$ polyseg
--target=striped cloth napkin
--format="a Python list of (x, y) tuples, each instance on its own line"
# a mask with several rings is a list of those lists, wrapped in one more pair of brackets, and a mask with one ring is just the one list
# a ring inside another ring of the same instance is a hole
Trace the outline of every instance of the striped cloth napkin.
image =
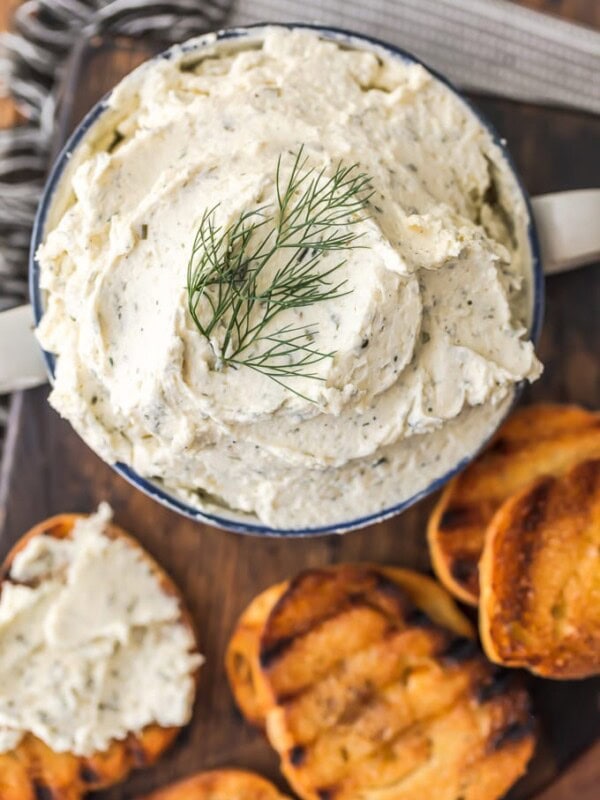
[(504, 0), (239, 0), (228, 22), (242, 25), (266, 20), (314, 22), (355, 30), (382, 39), (406, 49), (465, 89), (537, 103), (569, 106), (600, 114), (600, 32), (554, 18)]

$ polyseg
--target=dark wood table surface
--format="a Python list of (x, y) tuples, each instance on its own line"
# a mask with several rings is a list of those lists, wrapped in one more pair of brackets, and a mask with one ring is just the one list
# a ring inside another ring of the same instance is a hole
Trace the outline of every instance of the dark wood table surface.
[[(257, 769), (281, 784), (275, 757), (261, 736), (243, 722), (235, 708), (223, 672), (223, 652), (238, 614), (259, 590), (306, 567), (348, 560), (366, 560), (396, 564), (429, 571), (430, 567), (424, 536), (426, 520), (435, 498), (423, 501), (397, 518), (355, 533), (304, 540), (258, 539), (234, 535), (183, 519), (138, 493), (100, 461), (46, 403), (47, 388), (14, 395), (8, 434), (0, 476), (0, 558), (35, 521), (62, 511), (91, 511), (104, 498), (112, 504), (117, 522), (137, 536), (180, 585), (200, 632), (202, 649), (207, 656), (193, 720), (170, 753), (155, 768), (134, 774), (125, 784), (97, 796), (106, 800), (132, 798), (172, 779), (203, 768), (232, 765)], [(557, 682), (530, 680), (541, 732), (538, 752), (529, 773), (510, 796), (529, 799), (548, 786), (538, 800), (592, 800), (600, 796), (600, 750), (590, 746), (599, 733), (599, 681)], [(600, 186), (600, 119), (590, 115), (478, 97), (473, 100), (485, 111), (506, 138), (530, 193)], [(546, 368), (543, 378), (525, 394), (524, 402), (539, 400), (569, 401), (600, 408), (600, 270), (597, 265), (548, 279), (546, 316), (539, 351)], [(64, 92), (63, 130), (75, 124), (92, 102), (148, 53), (148, 44), (95, 39), (78, 49)], [(600, 3), (595, 0), (532, 0), (528, 3), (600, 26)]]

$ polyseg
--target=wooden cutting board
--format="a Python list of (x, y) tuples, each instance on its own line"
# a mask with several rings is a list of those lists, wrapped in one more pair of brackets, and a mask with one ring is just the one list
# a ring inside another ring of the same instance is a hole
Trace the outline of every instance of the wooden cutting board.
[[(243, 722), (234, 706), (223, 672), (223, 654), (236, 618), (251, 598), (262, 589), (307, 567), (349, 560), (368, 560), (430, 570), (424, 534), (425, 523), (434, 500), (426, 500), (397, 518), (363, 531), (308, 540), (260, 539), (236, 536), (180, 518), (137, 492), (102, 463), (46, 404), (46, 388), (14, 396), (5, 455), (0, 474), (0, 558), (34, 522), (61, 511), (91, 511), (104, 498), (112, 504), (117, 522), (137, 536), (180, 586), (196, 621), (207, 662), (202, 671), (199, 697), (192, 722), (172, 750), (155, 768), (134, 774), (124, 785), (96, 795), (103, 800), (130, 799), (198, 769), (229, 765), (257, 769), (283, 786), (275, 757), (261, 736)], [(542, 800), (591, 799), (597, 797), (599, 752), (592, 750), (573, 768), (574, 759), (590, 746), (600, 731), (598, 711), (600, 680), (561, 683), (529, 679), (542, 734), (537, 756), (526, 778), (511, 793), (516, 800), (531, 798), (548, 785)], [(573, 401), (600, 408), (600, 271), (597, 265), (549, 280), (546, 320), (539, 350), (547, 369), (542, 380), (526, 393), (525, 403), (534, 400)], [(600, 120), (586, 115), (475, 98), (506, 138), (531, 193), (600, 185), (599, 137)], [(153, 49), (147, 44), (97, 39), (82, 43), (73, 59), (64, 88), (61, 136), (65, 135), (92, 103)], [(555, 780), (571, 764), (570, 775)]]

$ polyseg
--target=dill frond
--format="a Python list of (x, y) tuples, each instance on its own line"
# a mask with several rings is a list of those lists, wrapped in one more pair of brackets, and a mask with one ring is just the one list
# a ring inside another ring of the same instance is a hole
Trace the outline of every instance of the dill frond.
[[(318, 332), (314, 325), (298, 326), (287, 324), (275, 329), (271, 323), (283, 312), (338, 298), (352, 291), (340, 274), (345, 258), (324, 270), (321, 263), (326, 254), (360, 247), (355, 225), (364, 218), (362, 214), (372, 194), (370, 177), (359, 170), (357, 165), (345, 166), (341, 161), (329, 178), (323, 170), (308, 169), (303, 147), (295, 154), (289, 179), (283, 183), (280, 155), (275, 172), (276, 203), (245, 211), (226, 229), (215, 224), (217, 205), (204, 211), (196, 233), (187, 268), (188, 309), (195, 325), (215, 350), (218, 368), (244, 366), (259, 372), (292, 390), (286, 381), (297, 377), (321, 379), (314, 366), (336, 353), (319, 351), (313, 344)], [(284, 258), (264, 286), (261, 278), (276, 256), (280, 259)]]

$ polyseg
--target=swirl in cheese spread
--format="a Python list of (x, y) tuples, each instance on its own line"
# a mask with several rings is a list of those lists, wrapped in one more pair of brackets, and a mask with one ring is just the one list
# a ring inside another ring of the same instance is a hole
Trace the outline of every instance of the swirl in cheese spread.
[[(56, 382), (50, 400), (106, 461), (123, 461), (201, 508), (227, 510), (278, 527), (303, 528), (363, 517), (415, 495), (475, 450), (500, 421), (519, 381), (536, 378), (541, 371), (523, 324), (530, 268), (526, 207), (512, 173), (489, 134), (462, 101), (422, 67), (324, 41), (314, 33), (269, 28), (252, 46), (213, 44), (191, 63), (189, 54), (149, 63), (129, 76), (111, 96), (110, 107), (75, 155), (68, 191), (56, 203), (45, 241), (38, 252), (48, 307), (38, 332), (44, 347), (58, 355)], [(194, 325), (186, 306), (186, 266), (201, 213), (217, 205), (217, 224), (228, 225), (245, 210), (274, 202), (277, 157), (296, 153), (302, 144), (310, 166), (330, 174), (338, 163), (356, 164), (373, 179), (368, 218), (357, 225), (363, 247), (347, 252), (343, 273), (350, 291), (342, 298), (284, 312), (275, 324), (308, 325), (317, 331), (315, 347), (337, 355), (318, 364), (321, 380), (292, 378), (296, 394), (246, 367), (219, 369), (213, 350)]]
[(193, 675), (200, 663), (190, 631), (182, 623), (178, 599), (167, 595), (141, 553), (125, 540), (108, 538), (103, 532), (112, 512), (102, 503), (97, 514), (78, 520), (69, 539), (57, 539), (50, 536), (36, 536), (16, 555), (0, 596), (0, 753), (13, 749), (29, 731), (57, 752), (66, 751), (85, 756), (106, 750), (111, 742), (154, 723), (164, 727), (184, 725), (190, 718), (195, 689)]

